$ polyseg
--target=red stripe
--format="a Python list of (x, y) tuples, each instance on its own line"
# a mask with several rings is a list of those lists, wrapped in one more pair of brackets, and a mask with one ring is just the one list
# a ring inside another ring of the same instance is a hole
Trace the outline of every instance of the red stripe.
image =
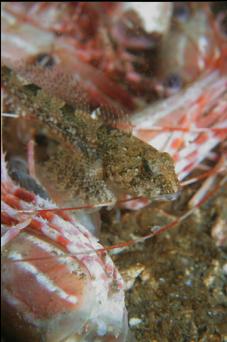
[(181, 172), (185, 172), (190, 171), (193, 166), (194, 166), (194, 162), (191, 163), (184, 168)]
[(20, 200), (16, 197), (12, 195), (8, 194), (6, 194), (2, 196), (3, 198), (3, 202), (4, 200), (7, 204), (13, 208), (18, 209), (18, 210), (21, 209)]
[(58, 215), (65, 220), (69, 222), (72, 222), (72, 218), (65, 212), (61, 210), (62, 211), (58, 211)]
[(60, 227), (56, 224), (50, 223), (49, 226), (55, 230), (61, 235), (57, 236), (57, 238), (56, 242), (57, 242), (62, 246), (67, 247), (67, 245), (71, 242), (61, 234)]
[(51, 221), (55, 215), (56, 214), (50, 211), (40, 211), (39, 213), (39, 217), (40, 216), (45, 219), (49, 221)]
[(27, 202), (31, 202), (35, 201), (35, 195), (33, 193), (29, 192), (24, 189), (20, 188), (18, 188), (14, 193), (14, 195), (18, 197), (22, 200)]
[(61, 235), (57, 237), (57, 242), (61, 245), (65, 247), (66, 246), (69, 244), (69, 240)]
[(199, 156), (198, 155), (198, 151), (197, 150), (190, 153), (190, 154), (186, 156), (186, 159), (189, 160), (195, 160), (195, 157)]
[(1, 223), (6, 225), (10, 225), (8, 226), (15, 224), (19, 223), (18, 222), (18, 220), (16, 218), (10, 217), (7, 213), (3, 212), (1, 214)]
[(38, 221), (35, 217), (34, 220), (33, 218), (30, 224), (30, 228), (31, 227), (35, 229), (41, 230), (43, 226), (43, 223)]
[(200, 145), (201, 143), (201, 145), (208, 140), (208, 138), (207, 134), (201, 134), (196, 140), (196, 144)]
[(171, 147), (174, 149), (176, 149), (180, 148), (183, 144), (183, 139), (181, 138), (177, 138), (173, 139), (171, 143)]

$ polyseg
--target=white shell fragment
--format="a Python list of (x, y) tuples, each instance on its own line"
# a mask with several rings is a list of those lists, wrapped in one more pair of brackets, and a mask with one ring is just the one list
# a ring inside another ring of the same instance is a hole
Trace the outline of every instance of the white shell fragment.
[(125, 11), (134, 10), (138, 15), (142, 21), (145, 29), (148, 33), (155, 32), (162, 34), (165, 34), (168, 30), (172, 13), (173, 6), (173, 2), (124, 2), (124, 7)]

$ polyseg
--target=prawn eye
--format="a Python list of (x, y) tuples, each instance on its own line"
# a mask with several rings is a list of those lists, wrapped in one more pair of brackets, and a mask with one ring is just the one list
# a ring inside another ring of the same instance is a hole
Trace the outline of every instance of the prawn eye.
[(184, 22), (188, 20), (190, 15), (190, 10), (187, 4), (183, 3), (176, 3), (174, 7), (173, 16), (178, 20), (182, 22)]
[(35, 142), (40, 146), (47, 146), (48, 144), (48, 139), (46, 135), (42, 133), (38, 133), (36, 134), (35, 135)]
[(225, 13), (220, 13), (217, 18), (218, 24), (219, 29), (221, 33), (222, 33), (225, 38), (227, 38), (227, 12)]
[(36, 56), (36, 58), (35, 63), (40, 66), (47, 68), (51, 68), (52, 67), (56, 64), (56, 60), (55, 59), (52, 55), (45, 53), (41, 53)]
[(164, 82), (164, 86), (169, 89), (174, 91), (178, 91), (182, 86), (183, 82), (181, 77), (177, 74), (173, 74), (175, 73), (168, 75), (165, 81)]

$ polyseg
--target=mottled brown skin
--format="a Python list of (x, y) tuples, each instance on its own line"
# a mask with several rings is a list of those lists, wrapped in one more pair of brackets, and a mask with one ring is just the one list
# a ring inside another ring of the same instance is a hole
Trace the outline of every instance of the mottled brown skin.
[(148, 145), (130, 134), (114, 129), (109, 130), (105, 127), (101, 127), (97, 132), (102, 153), (104, 170), (106, 178), (114, 183), (120, 189), (125, 192), (129, 192), (136, 196), (143, 196), (151, 198), (161, 195), (173, 194), (177, 192), (179, 185), (174, 170), (173, 161), (167, 153), (161, 153), (151, 146)]
[(64, 145), (59, 145), (56, 151), (44, 165), (45, 171), (45, 179), (50, 178), (60, 192), (70, 193), (69, 200), (78, 196), (88, 203), (101, 203), (105, 202), (114, 203), (116, 199), (116, 194), (127, 193), (136, 196), (143, 196), (152, 199), (158, 196), (163, 196), (166, 200), (179, 190), (179, 183), (175, 174), (173, 161), (167, 153), (162, 153), (128, 133), (124, 132), (105, 124), (98, 118), (92, 118), (87, 110), (81, 109), (81, 105), (75, 108), (67, 104), (61, 99), (51, 96), (47, 92), (31, 83), (20, 78), (13, 72), (5, 67), (2, 67), (2, 81), (7, 97), (6, 101), (10, 108), (16, 112), (33, 114), (50, 130), (50, 134), (55, 136)]

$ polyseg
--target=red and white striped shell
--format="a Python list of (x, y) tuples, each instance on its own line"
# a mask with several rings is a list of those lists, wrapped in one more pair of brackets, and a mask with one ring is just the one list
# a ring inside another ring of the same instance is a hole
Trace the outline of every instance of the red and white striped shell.
[(3, 159), (2, 164), (2, 180), (1, 184), (2, 194), (2, 241), (3, 245), (2, 254), (2, 307), (4, 314), (3, 320), (5, 327), (13, 334), (16, 329), (16, 334), (33, 341), (66, 341), (69, 337), (71, 341), (92, 341), (97, 337), (101, 341), (124, 341), (127, 333), (126, 312), (124, 302), (124, 291), (122, 278), (110, 258), (94, 236), (76, 220), (62, 211), (36, 211), (42, 209), (57, 208), (54, 204), (16, 185), (10, 178), (7, 173), (5, 162)]

